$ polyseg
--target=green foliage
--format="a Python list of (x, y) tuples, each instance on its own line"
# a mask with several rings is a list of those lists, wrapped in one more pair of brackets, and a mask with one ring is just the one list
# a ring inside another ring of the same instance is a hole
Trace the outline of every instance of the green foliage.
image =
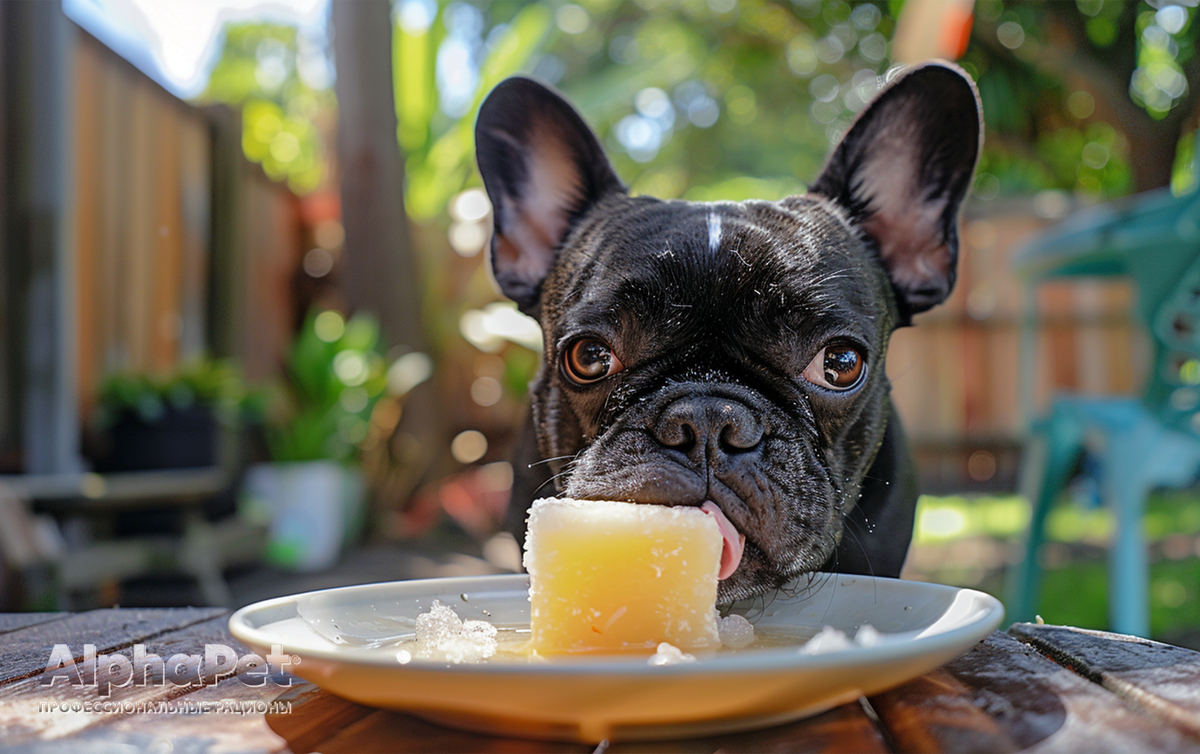
[[(409, 154), (407, 207), (417, 220), (443, 217), (448, 199), (473, 182), (471, 128), (482, 95), (505, 74), (525, 71), (559, 86), (583, 112), (599, 134), (617, 170), (634, 192), (702, 200), (772, 198), (801, 191), (819, 170), (828, 151), (891, 69), (890, 43), (903, 2), (866, 3), (754, 0), (731, 3), (665, 0), (651, 4), (609, 0), (578, 0), (578, 4), (492, 4), (483, 11), (487, 28), (497, 30), (485, 46), (472, 106), (458, 119), (445, 113), (435, 80), (437, 50), (451, 38), (446, 23), (454, 4), (442, 4), (426, 29), (397, 28), (396, 81), (401, 143)], [(1096, 112), (1094, 95), (1069, 84), (1050, 62), (1054, 46), (1047, 33), (1056, 18), (1072, 14), (1094, 50), (1135, 51), (1149, 94), (1130, 94), (1147, 108), (1163, 104), (1156, 85), (1178, 95), (1180, 67), (1191, 54), (1192, 10), (1186, 10), (1184, 26), (1144, 6), (1134, 25), (1126, 4), (1102, 0), (1079, 0), (1074, 5), (982, 0), (976, 4), (977, 25), (962, 64), (979, 84), (989, 138), (985, 146), (985, 170), (1005, 194), (1060, 188), (1100, 199), (1121, 196), (1134, 188), (1126, 140), (1118, 124), (1107, 126)], [(994, 38), (1003, 24), (1010, 33), (1004, 45)]]
[(373, 318), (359, 314), (347, 321), (336, 311), (313, 312), (309, 314), (288, 355), (286, 366), (287, 383), (259, 400), (265, 403), (265, 433), (272, 459), (276, 461), (302, 461), (326, 459), (348, 461), (353, 458), (359, 444), (366, 438), (372, 410), (385, 393), (388, 381), (384, 358), (378, 353), (379, 325)]
[(1132, 188), (1132, 174), (1125, 155), (1126, 147), (1124, 141), (1108, 123), (1097, 122), (1086, 125), (1082, 129), (1063, 127), (1047, 134), (1037, 143), (1036, 148), (1042, 164), (1049, 168), (1054, 182), (1092, 196), (1122, 196)]
[[(1115, 518), (1110, 509), (1079, 506), (1065, 500), (1051, 510), (1047, 522), (1047, 542), (1060, 553), (1045, 570), (1037, 612), (1048, 622), (1100, 629), (1108, 628), (1108, 566), (1104, 560), (1115, 529)], [(1152, 634), (1170, 639), (1192, 632), (1200, 623), (1200, 562), (1196, 544), (1200, 535), (1200, 497), (1195, 489), (1155, 493), (1148, 498), (1144, 520), (1146, 541), (1152, 552), (1166, 551), (1165, 542), (1182, 538), (1190, 543), (1191, 554), (1160, 558), (1150, 565), (1149, 597)], [(966, 498), (957, 496), (922, 496), (918, 504), (913, 550), (960, 552), (965, 549), (984, 553), (989, 542), (1003, 545), (991, 549), (997, 553), (1018, 552), (1030, 519), (1030, 502), (1019, 496)], [(1007, 594), (1003, 579), (1014, 574), (1012, 555), (990, 564), (961, 564), (951, 556), (939, 560), (936, 568), (918, 573), (918, 578), (983, 589), (999, 595)]]
[(1171, 189), (1174, 194), (1179, 196), (1194, 190), (1198, 184), (1196, 142), (1200, 134), (1192, 133), (1182, 137), (1177, 145), (1176, 158), (1172, 173)]
[[(818, 171), (826, 153), (891, 66), (889, 46), (903, 0), (849, 3), (842, 0), (744, 0), (737, 2), (590, 0), (473, 5), (433, 0), (399, 0), (395, 16), (394, 73), (399, 141), (407, 157), (407, 211), (422, 222), (442, 218), (450, 198), (474, 181), (472, 127), (480, 101), (499, 80), (515, 73), (532, 73), (561, 87), (597, 128), (620, 173), (633, 189), (667, 197), (744, 198), (746, 176), (767, 181), (768, 196), (800, 190)], [(1082, 51), (1099, 59), (1133, 55), (1134, 75), (1125, 83), (1132, 99), (1154, 117), (1162, 118), (1180, 104), (1188, 88), (1184, 68), (1194, 53), (1196, 9), (1100, 0), (1078, 0), (1073, 4), (978, 0), (972, 41), (961, 64), (976, 78), (984, 101), (989, 169), (1004, 193), (1064, 188), (1102, 198), (1118, 196), (1133, 188), (1119, 125), (1104, 166), (1096, 169), (1083, 153), (1098, 116), (1066, 105), (1079, 84), (1052, 61), (1063, 38), (1049, 35), (1064, 22), (1079, 28)], [(334, 103), (332, 91), (306, 83), (301, 62), (312, 53), (293, 27), (243, 22), (226, 27), (224, 48), (204, 96), (243, 106), (245, 153), (302, 193), (321, 180)], [(447, 108), (437, 80), (439, 55), (456, 42), (452, 20), (467, 7), (482, 19), (471, 66), (474, 89), (465, 108)], [(999, 28), (1019, 29), (1016, 43), (996, 41)], [(413, 2), (423, 9), (413, 17), (403, 11)]]
[[(1189, 91), (1199, 83), (1191, 65), (1197, 36), (1196, 9), (1181, 4), (1096, 0), (1048, 3), (981, 0), (976, 4), (977, 23), (963, 64), (976, 76), (983, 99), (989, 139), (985, 154), (993, 158), (989, 167), (1005, 193), (1051, 188), (1071, 190), (1092, 198), (1113, 198), (1138, 188), (1152, 188), (1156, 185), (1134, 186), (1129, 149), (1160, 150), (1160, 145), (1176, 146), (1178, 125), (1155, 131), (1151, 121), (1172, 118), (1176, 124), (1188, 118)], [(1106, 119), (1114, 130), (1107, 167), (1096, 169), (1098, 146), (1085, 155), (1079, 146), (1095, 139), (1085, 132)], [(1189, 163), (1177, 158), (1173, 186), (1187, 185)], [(1142, 109), (1151, 123), (1137, 122), (1128, 105)], [(1126, 90), (1129, 100), (1114, 102), (1108, 92)], [(1142, 155), (1152, 165), (1162, 164), (1162, 155)], [(1077, 137), (1061, 133), (1064, 128), (1079, 132)]]
[(103, 382), (99, 392), (98, 421), (101, 426), (112, 425), (123, 414), (135, 414), (144, 421), (150, 423), (157, 421), (170, 409), (185, 410), (194, 406), (205, 406), (213, 409), (218, 418), (228, 420), (234, 417), (246, 393), (239, 369), (232, 360), (200, 358), (187, 363), (175, 371), (160, 375), (126, 372), (110, 374)]
[(407, 173), (406, 208), (414, 219), (428, 220), (443, 214), (451, 197), (462, 189), (471, 174), (474, 157), (473, 126), (478, 109), (486, 94), (503, 79), (521, 71), (541, 44), (550, 26), (551, 14), (547, 6), (535, 3), (522, 8), (501, 29), (480, 66), (477, 86), (469, 112), (456, 120), (439, 118), (432, 60), (436, 57), (437, 41), (445, 36), (442, 13), (427, 29), (407, 28), (400, 22), (396, 28), (396, 68), (394, 77), (398, 115), (398, 137), (407, 154)]
[(261, 164), (268, 176), (275, 180), (287, 180), (294, 192), (307, 193), (317, 187), (325, 173), (325, 149), (320, 121), (331, 117), (334, 109), (333, 93), (326, 82), (318, 81), (316, 87), (302, 74), (308, 58), (318, 55), (319, 51), (305, 50), (295, 28), (271, 23), (232, 23), (224, 27), (224, 45), (202, 98), (242, 107), (243, 149), (248, 159)]
[[(397, 27), (396, 80), (400, 140), (408, 155), (407, 209), (417, 220), (441, 217), (450, 198), (474, 180), (472, 126), (481, 98), (505, 76), (524, 71), (556, 82), (586, 114), (606, 144), (618, 170), (636, 191), (652, 191), (664, 197), (749, 198), (748, 175), (762, 181), (768, 197), (797, 192), (819, 169), (830, 142), (844, 129), (887, 67), (885, 51), (894, 23), (888, 12), (841, 2), (788, 4), (749, 0), (722, 10), (688, 0), (643, 5), (605, 0), (586, 0), (580, 4), (494, 4), (488, 8), (490, 28), (471, 108), (459, 119), (445, 115), (434, 80), (437, 49), (447, 38), (447, 5), (426, 28), (405, 27), (402, 11)], [(620, 137), (623, 128), (646, 128), (645, 117), (656, 117), (657, 142), (651, 149), (628, 149)], [(809, 116), (811, 80), (833, 70), (842, 81), (823, 80), (816, 122)], [(819, 63), (818, 55), (837, 60), (832, 64)]]
[(1187, 92), (1187, 81), (1181, 66), (1192, 54), (1192, 44), (1195, 40), (1191, 30), (1191, 13), (1181, 6), (1172, 6), (1174, 18), (1151, 10), (1138, 12), (1135, 28), (1137, 43), (1137, 66), (1129, 86), (1130, 97), (1156, 119), (1164, 118)]

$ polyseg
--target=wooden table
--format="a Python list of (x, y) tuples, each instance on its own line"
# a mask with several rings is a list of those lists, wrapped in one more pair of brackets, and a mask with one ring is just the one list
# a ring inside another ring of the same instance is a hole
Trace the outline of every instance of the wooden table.
[[(887, 693), (842, 706), (808, 720), (752, 733), (649, 744), (610, 744), (607, 752), (673, 752), (938, 751), (959, 752), (1064, 751), (1200, 751), (1200, 653), (1143, 639), (1058, 626), (1017, 624), (1006, 633), (996, 632), (956, 661)], [(302, 680), (278, 673), (256, 688), (232, 676), (210, 685), (131, 685), (112, 689), (106, 698), (95, 688), (43, 683), (55, 645), (67, 645), (58, 658), (81, 662), (85, 644), (95, 644), (95, 653), (132, 655), (134, 644), (162, 657), (203, 653), (205, 644), (225, 644), (240, 654), (248, 651), (228, 634), (225, 611), (207, 608), (179, 609), (107, 609), (78, 614), (0, 614), (0, 749), (35, 752), (93, 752), (123, 750), (158, 752), (408, 752), (479, 751), (590, 752), (591, 746), (489, 738), (442, 728), (406, 714), (373, 709), (339, 699)]]

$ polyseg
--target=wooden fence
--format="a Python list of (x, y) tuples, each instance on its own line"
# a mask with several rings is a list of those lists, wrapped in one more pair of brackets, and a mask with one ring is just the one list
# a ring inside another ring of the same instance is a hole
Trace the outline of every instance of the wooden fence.
[(178, 100), (95, 39), (81, 32), (75, 58), (75, 221), (77, 244), (78, 391), (84, 415), (93, 406), (96, 387), (104, 375), (115, 370), (160, 373), (207, 351), (237, 357), (252, 378), (273, 374), (292, 333), (292, 281), (303, 250), (300, 203), (283, 185), (272, 182), (241, 155), (240, 123), (236, 114), (224, 107), (199, 108)]
[[(1050, 396), (1059, 391), (1105, 394), (1134, 394), (1141, 386), (1149, 360), (1149, 346), (1132, 311), (1134, 292), (1126, 281), (1075, 280), (1050, 283), (1028, 293), (1012, 268), (1013, 252), (1051, 222), (1038, 216), (1033, 199), (971, 205), (965, 218), (958, 282), (948, 303), (916, 318), (917, 325), (894, 334), (887, 362), (894, 396), (920, 464), (923, 489), (933, 492), (1015, 489), (1021, 442), (1031, 418), (1044, 409)], [(1038, 348), (1033, 363), (1023, 365), (1019, 348), (1024, 295), (1035, 296), (1034, 316), (1028, 325), (1035, 329)], [(1032, 380), (1029, 405), (1022, 405), (1022, 382)]]
[(198, 106), (181, 101), (63, 16), (60, 3), (5, 3), (0, 5), (0, 473), (70, 473), (79, 469), (79, 426), (89, 420), (103, 376), (121, 370), (160, 374), (201, 353), (236, 357), (252, 379), (276, 373), (296, 319), (294, 276), (299, 267), (305, 235), (301, 202), (284, 186), (271, 181), (242, 155), (240, 116), (223, 106)]

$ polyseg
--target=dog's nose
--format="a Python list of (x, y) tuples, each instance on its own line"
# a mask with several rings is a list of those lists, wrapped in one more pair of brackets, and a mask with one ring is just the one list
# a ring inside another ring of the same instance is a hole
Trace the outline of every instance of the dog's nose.
[(655, 439), (664, 446), (690, 454), (695, 450), (708, 455), (714, 453), (733, 454), (751, 451), (759, 445), (764, 433), (762, 424), (748, 407), (737, 401), (716, 396), (692, 396), (673, 401), (663, 412), (654, 430)]

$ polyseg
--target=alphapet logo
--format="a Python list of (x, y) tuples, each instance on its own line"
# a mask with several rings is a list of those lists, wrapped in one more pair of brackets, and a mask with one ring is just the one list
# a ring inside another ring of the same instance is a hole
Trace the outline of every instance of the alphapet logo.
[(221, 644), (205, 644), (203, 654), (174, 654), (164, 660), (160, 655), (147, 652), (143, 644), (132, 645), (132, 657), (117, 653), (98, 654), (94, 644), (83, 644), (82, 660), (65, 644), (55, 644), (39, 683), (45, 686), (64, 685), (96, 689), (99, 696), (108, 697), (112, 688), (131, 686), (173, 686), (211, 685), (234, 676), (247, 686), (260, 687), (270, 682), (283, 686), (291, 686), (293, 677), (284, 672), (286, 668), (300, 663), (300, 657), (282, 653), (280, 645), (274, 645), (266, 657), (253, 653), (240, 655), (231, 647)]

